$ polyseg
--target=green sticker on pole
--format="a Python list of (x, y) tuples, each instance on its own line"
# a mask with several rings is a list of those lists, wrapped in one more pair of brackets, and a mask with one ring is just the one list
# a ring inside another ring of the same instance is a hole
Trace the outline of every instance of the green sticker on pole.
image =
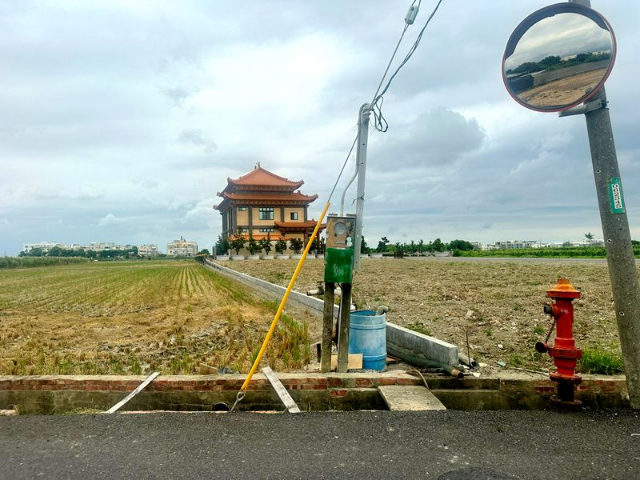
[(620, 214), (625, 213), (625, 209), (624, 202), (620, 177), (611, 177), (608, 182), (609, 190), (609, 195), (611, 208), (611, 212), (615, 214)]

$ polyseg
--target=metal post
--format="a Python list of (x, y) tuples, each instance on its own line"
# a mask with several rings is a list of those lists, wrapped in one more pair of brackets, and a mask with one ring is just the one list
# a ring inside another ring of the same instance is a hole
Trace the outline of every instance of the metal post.
[(358, 271), (362, 239), (362, 225), (364, 205), (365, 185), (367, 150), (368, 133), (370, 114), (370, 104), (366, 103), (361, 106), (359, 111), (358, 124), (358, 133), (357, 156), (356, 160), (357, 164), (358, 179), (356, 205), (356, 221), (354, 245), (354, 259), (353, 270)]
[(348, 283), (341, 283), (341, 290), (340, 314), (339, 325), (338, 351), (337, 370), (338, 373), (346, 373), (348, 368), (348, 353), (349, 341), (350, 319), (351, 293), (352, 284)]
[(321, 351), (321, 372), (326, 373), (331, 371), (331, 359), (333, 327), (334, 311), (334, 301), (335, 283), (331, 282), (325, 282), (324, 304), (323, 321), (323, 331)]
[[(613, 296), (621, 348), (624, 360), (628, 391), (632, 408), (640, 410), (640, 288), (627, 217), (620, 180), (620, 175), (608, 108), (599, 108), (585, 114), (593, 166), (597, 194)], [(606, 93), (603, 87), (594, 97), (594, 101), (601, 101), (606, 107)]]
[[(585, 113), (597, 194), (607, 257), (610, 278), (612, 287), (617, 324), (625, 368), (628, 391), (632, 408), (640, 410), (640, 288), (626, 211), (622, 194), (619, 169), (605, 91), (604, 86), (587, 105), (592, 101), (601, 103), (602, 107)], [(610, 196), (615, 180), (617, 183), (623, 208), (617, 208), (611, 203), (615, 200)], [(577, 3), (590, 8), (591, 4), (590, 0), (568, 0), (572, 3)]]

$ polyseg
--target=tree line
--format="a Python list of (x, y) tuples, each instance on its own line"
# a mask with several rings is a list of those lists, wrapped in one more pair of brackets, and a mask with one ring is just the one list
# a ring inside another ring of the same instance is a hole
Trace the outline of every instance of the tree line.
[(464, 240), (456, 239), (446, 243), (439, 238), (426, 243), (421, 239), (417, 241), (413, 240), (406, 242), (400, 242), (392, 243), (386, 236), (379, 239), (376, 249), (371, 249), (366, 246), (366, 242), (362, 242), (365, 249), (362, 253), (391, 253), (397, 256), (410, 255), (421, 255), (434, 254), (437, 252), (452, 251), (455, 256), (458, 252), (467, 251), (472, 251), (475, 247), (471, 242)]
[[(239, 234), (234, 236), (230, 240), (225, 236), (220, 235), (216, 243), (216, 253), (219, 255), (225, 255), (231, 251), (235, 251), (236, 255), (245, 247), (251, 255), (259, 254), (264, 251), (267, 256), (273, 250), (281, 256), (288, 248), (296, 254), (299, 254), (305, 248), (305, 244), (303, 240), (299, 238), (292, 238), (288, 240), (281, 236), (273, 240), (269, 234), (257, 241), (251, 234), (246, 238)], [(309, 251), (316, 253), (323, 253), (325, 243), (323, 239), (318, 240), (314, 238)]]
[(138, 257), (138, 248), (134, 246), (132, 248), (123, 250), (103, 250), (99, 251), (80, 249), (65, 249), (56, 246), (46, 251), (40, 248), (33, 248), (28, 252), (23, 251), (19, 253), (19, 257), (76, 257), (94, 259), (136, 258)]
[(569, 67), (585, 63), (595, 62), (609, 59), (612, 55), (607, 52), (598, 54), (600, 53), (586, 52), (588, 53), (581, 53), (570, 59), (562, 60), (560, 56), (548, 56), (538, 62), (524, 62), (517, 67), (506, 71), (508, 75), (514, 74), (533, 73), (545, 70), (555, 70)]

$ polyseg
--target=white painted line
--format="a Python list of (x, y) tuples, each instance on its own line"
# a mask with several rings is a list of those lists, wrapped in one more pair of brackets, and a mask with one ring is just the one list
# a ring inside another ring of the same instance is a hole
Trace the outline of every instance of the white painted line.
[(141, 391), (159, 375), (159, 372), (154, 372), (141, 384), (133, 391), (126, 397), (108, 410), (104, 413), (110, 414), (114, 413), (127, 403), (129, 401)]
[(270, 367), (266, 367), (262, 368), (262, 371), (265, 375), (271, 384), (281, 400), (289, 412), (290, 413), (300, 413), (300, 409)]

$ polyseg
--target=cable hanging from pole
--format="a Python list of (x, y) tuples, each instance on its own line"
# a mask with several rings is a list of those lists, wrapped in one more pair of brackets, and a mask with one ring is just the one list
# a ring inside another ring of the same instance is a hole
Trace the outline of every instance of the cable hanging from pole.
[[(422, 39), (423, 34), (438, 10), (443, 0), (438, 0), (437, 4), (425, 23), (418, 35), (414, 43), (399, 66), (396, 69), (389, 79), (383, 90), (378, 95), (377, 91), (371, 104), (374, 115), (374, 123), (376, 130), (377, 130), (383, 133), (388, 130), (388, 124), (382, 113), (383, 96), (388, 90), (391, 84), (399, 72), (410, 59), (417, 49)], [(408, 24), (406, 24), (401, 39), (408, 26)], [(419, 2), (417, 6), (419, 8), (420, 4)]]

